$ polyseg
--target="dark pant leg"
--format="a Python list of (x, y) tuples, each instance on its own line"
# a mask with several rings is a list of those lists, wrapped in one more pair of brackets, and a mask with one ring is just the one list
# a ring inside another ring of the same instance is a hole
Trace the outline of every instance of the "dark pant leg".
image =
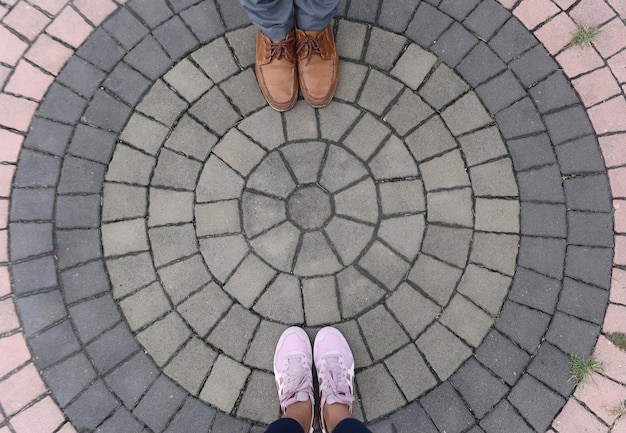
[(267, 36), (274, 41), (282, 39), (294, 28), (294, 11), (293, 0), (240, 0), (241, 5), (248, 15), (252, 23), (260, 29)]
[(295, 17), (296, 24), (298, 28), (306, 31), (311, 30), (321, 30), (325, 29), (336, 14), (339, 6), (339, 0), (293, 0)]
[(300, 424), (295, 420), (291, 418), (280, 418), (269, 425), (265, 433), (304, 433), (304, 432)]
[(354, 418), (347, 418), (338, 423), (332, 433), (372, 433), (362, 422)]

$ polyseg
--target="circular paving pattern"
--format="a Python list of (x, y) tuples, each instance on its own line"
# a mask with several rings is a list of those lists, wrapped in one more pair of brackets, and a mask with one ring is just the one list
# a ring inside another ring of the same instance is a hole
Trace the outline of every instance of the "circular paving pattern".
[[(472, 30), (490, 43), (483, 43), (442, 11), (422, 4), (407, 28), (401, 11), (380, 11), (380, 27), (342, 19), (336, 21), (342, 73), (334, 102), (315, 111), (302, 101), (285, 114), (267, 108), (254, 79), (254, 31), (241, 16), (223, 29), (221, 22), (199, 27), (192, 15), (213, 5), (204, 1), (168, 18), (140, 2), (130, 2), (102, 25), (68, 65), (96, 64), (93, 81), (69, 81), (70, 66), (60, 74), (37, 113), (16, 173), (11, 230), (12, 277), (17, 295), (36, 293), (17, 305), (24, 317), (37, 317), (37, 299), (59, 304), (59, 313), (25, 327), (36, 361), (57, 400), (78, 429), (94, 430), (101, 424), (120, 432), (145, 423), (153, 432), (206, 420), (214, 432), (245, 431), (274, 420), (278, 403), (266, 395), (274, 386), (271, 362), (275, 342), (287, 325), (303, 325), (311, 334), (328, 323), (340, 328), (351, 344), (357, 361), (358, 416), (380, 429), (462, 432), (479, 423), (486, 430), (518, 422), (543, 432), (573, 389), (565, 373), (568, 353), (588, 354), (598, 334), (601, 317), (579, 315), (574, 305), (557, 305), (563, 277), (603, 288), (609, 283), (595, 270), (611, 266), (612, 250), (596, 244), (590, 253), (582, 235), (565, 232), (566, 205), (584, 215), (608, 210), (606, 173), (563, 181), (551, 146), (594, 137), (576, 95), (566, 82), (559, 84), (556, 66), (532, 60), (547, 54), (513, 18), (497, 33), (474, 22)], [(47, 199), (39, 188), (56, 188), (49, 205), (54, 227), (41, 210), (36, 221), (22, 217), (19, 211)], [(543, 417), (525, 413), (524, 402), (541, 401)], [(531, 357), (556, 367), (547, 375)], [(53, 136), (43, 148), (38, 130)], [(560, 100), (541, 96), (556, 87)], [(504, 23), (510, 15), (498, 8), (495, 15)], [(593, 209), (579, 199), (591, 195)], [(68, 152), (54, 146), (66, 139)], [(138, 31), (145, 24), (155, 29), (150, 33)], [(129, 22), (141, 24), (126, 34)], [(585, 219), (586, 229), (599, 222)]]

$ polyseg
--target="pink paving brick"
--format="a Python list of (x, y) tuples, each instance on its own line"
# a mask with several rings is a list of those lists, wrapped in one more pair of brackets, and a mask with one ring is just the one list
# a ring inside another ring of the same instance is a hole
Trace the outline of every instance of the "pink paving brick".
[(619, 13), (622, 18), (626, 18), (626, 3), (622, 0), (608, 0), (608, 3)]
[(9, 200), (7, 199), (0, 199), (0, 229), (5, 229), (7, 228), (8, 220), (8, 206)]
[(543, 22), (559, 13), (560, 9), (550, 0), (525, 0), (516, 7), (513, 13), (528, 29), (533, 29)]
[(0, 262), (8, 262), (8, 234), (7, 230), (0, 230)]
[(31, 3), (38, 6), (44, 10), (48, 12), (53, 15), (56, 15), (68, 2), (68, 0), (30, 0)]
[(6, 6), (0, 5), (0, 19), (2, 19), (8, 12), (8, 8)]
[(612, 430), (611, 429), (611, 433), (626, 433), (626, 417), (622, 416), (615, 424)]
[(610, 302), (619, 304), (626, 305), (626, 271), (618, 268), (613, 268), (611, 283), (610, 296)]
[(31, 357), (27, 347), (22, 333), (17, 333), (8, 337), (0, 338), (0, 353), (4, 354), (0, 358), (0, 377), (4, 376), (13, 370), (29, 361)]
[(4, 296), (10, 293), (11, 293), (11, 288), (9, 274), (7, 266), (0, 266), (0, 296)]
[(561, 412), (553, 422), (552, 427), (560, 433), (584, 432), (595, 433), (604, 433), (608, 432), (608, 428), (603, 425), (593, 414), (588, 411), (574, 399), (570, 398), (564, 407)]
[(622, 332), (626, 333), (626, 306), (619, 305), (615, 304), (609, 304), (607, 310), (603, 326), (603, 332), (607, 333), (612, 332)]
[(555, 4), (557, 4), (561, 9), (565, 10), (569, 8), (570, 6), (576, 2), (576, 0), (553, 0)]
[(9, 65), (15, 65), (22, 55), (29, 46), (24, 41), (20, 40), (17, 36), (12, 33), (5, 27), (0, 25), (0, 62), (3, 62)]
[(27, 59), (40, 66), (47, 71), (55, 75), (57, 74), (67, 61), (73, 54), (73, 50), (52, 39), (49, 35), (42, 34), (35, 42), (28, 51), (25, 56)]
[(626, 167), (620, 167), (608, 170), (609, 178), (611, 186), (611, 190), (614, 198), (626, 198)]
[(617, 382), (626, 383), (626, 352), (620, 349), (608, 340), (609, 339), (602, 335), (599, 338), (594, 351), (594, 357), (602, 362), (604, 366), (604, 374)]
[(615, 236), (615, 246), (614, 263), (621, 265), (626, 265), (626, 236)]
[(36, 399), (46, 392), (46, 387), (41, 379), (37, 370), (31, 362), (27, 366), (0, 382), (0, 403), (8, 416), (13, 415), (32, 401)]
[(79, 15), (74, 9), (69, 6), (63, 9), (63, 10), (46, 30), (47, 33), (68, 44), (76, 48), (81, 45), (93, 30), (92, 26), (87, 23), (84, 18)]
[(46, 15), (25, 2), (23, 0), (17, 4), (5, 18), (3, 21), (8, 27), (10, 27), (31, 41), (35, 39), (42, 31), (49, 22), (50, 20)]
[(600, 28), (600, 33), (593, 44), (603, 57), (607, 58), (620, 51), (626, 46), (626, 25), (620, 18), (615, 18)]
[[(1, 428), (0, 429), (0, 433), (11, 433), (9, 429), (7, 428), (9, 427), (3, 427)], [(0, 416), (0, 421), (2, 418), (0, 414)]]
[(607, 66), (584, 75), (572, 81), (572, 83), (579, 94), (585, 106), (589, 107), (606, 100), (621, 93), (621, 89)]
[[(613, 200), (613, 208), (615, 209), (614, 220), (614, 228), (617, 233), (626, 234), (626, 200)], [(622, 179), (622, 180), (626, 186), (626, 179)]]
[(56, 433), (77, 433), (76, 429), (69, 423), (67, 423)]
[(604, 65), (604, 61), (592, 47), (581, 48), (577, 46), (572, 46), (555, 57), (557, 61), (562, 67), (567, 76), (571, 78), (598, 68)]
[(596, 132), (596, 133), (601, 134), (608, 132), (619, 132), (626, 131), (626, 100), (620, 96), (609, 100), (593, 107), (588, 110), (588, 114)]
[(612, 71), (615, 76), (620, 83), (626, 83), (626, 51), (622, 51), (609, 59), (608, 64)]
[(75, 0), (73, 3), (75, 7), (95, 25), (98, 26), (118, 7), (112, 0)]
[(17, 433), (51, 433), (57, 429), (64, 421), (64, 417), (59, 408), (50, 397), (46, 397), (31, 407), (15, 416), (11, 420), (11, 424)]
[(597, 26), (606, 22), (613, 18), (615, 16), (615, 12), (607, 5), (605, 0), (583, 0), (574, 7), (570, 13), (570, 17), (572, 17), (576, 23), (589, 25), (593, 26)]
[(626, 386), (614, 382), (596, 373), (583, 386), (576, 389), (574, 396), (584, 403), (594, 413), (603, 420), (609, 424), (613, 422), (614, 417), (611, 413), (611, 409), (615, 407), (626, 399)]
[(12, 69), (5, 66), (0, 65), (0, 90), (3, 87)]
[(11, 165), (0, 165), (0, 197), (9, 197), (10, 193), (12, 181), (15, 170), (15, 166)]
[(23, 140), (23, 137), (20, 135), (12, 132), (5, 129), (0, 129), (0, 162), (16, 162), (20, 151)]
[(27, 131), (34, 113), (37, 108), (38, 103), (6, 94), (0, 94), (0, 125), (16, 129), (22, 131)]
[(35, 67), (22, 59), (18, 64), (10, 80), (5, 89), (6, 92), (24, 96), (38, 100), (42, 99), (50, 85), (54, 80), (54, 76), (50, 75)]
[(606, 166), (610, 168), (626, 164), (626, 133), (624, 134), (619, 134), (601, 137), (599, 139), (600, 144), (604, 158)]
[(570, 43), (573, 35), (576, 30), (576, 25), (566, 13), (562, 12), (556, 16), (542, 27), (535, 32), (535, 36), (541, 41), (549, 52), (553, 55), (560, 51)]
[(20, 325), (15, 308), (14, 302), (12, 298), (8, 298), (0, 302), (0, 333), (4, 333), (18, 329)]

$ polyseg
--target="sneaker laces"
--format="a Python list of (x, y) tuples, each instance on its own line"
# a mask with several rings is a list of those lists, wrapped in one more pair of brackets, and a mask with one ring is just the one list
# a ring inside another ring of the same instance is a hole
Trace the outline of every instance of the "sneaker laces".
[(312, 388), (312, 382), (311, 365), (307, 363), (305, 355), (300, 353), (293, 353), (285, 357), (285, 368), (283, 371), (285, 380), (284, 387), (284, 392), (280, 399), (281, 406), (286, 407), (290, 404), (297, 401), (305, 401), (310, 399), (310, 391)]
[(331, 404), (336, 403), (344, 404), (349, 406), (353, 402), (354, 398), (347, 379), (348, 372), (346, 366), (342, 363), (343, 359), (337, 354), (329, 354), (321, 359), (321, 371), (323, 379), (320, 384), (320, 391), (324, 401), (321, 403), (327, 403)]
[(324, 36), (323, 31), (316, 37), (312, 37), (303, 32), (302, 33), (304, 36), (299, 40), (297, 42), (296, 49), (297, 53), (301, 53), (304, 49), (306, 52), (305, 57), (301, 60), (306, 60), (306, 66), (308, 66), (312, 55), (316, 54), (322, 56), (323, 52), (320, 50), (326, 47), (320, 43)]
[(295, 60), (292, 54), (294, 43), (294, 37), (292, 34), (288, 34), (285, 38), (278, 41), (273, 41), (269, 40), (269, 43), (265, 50), (270, 52), (269, 59), (274, 60), (281, 60), (283, 57), (290, 61), (295, 61)]

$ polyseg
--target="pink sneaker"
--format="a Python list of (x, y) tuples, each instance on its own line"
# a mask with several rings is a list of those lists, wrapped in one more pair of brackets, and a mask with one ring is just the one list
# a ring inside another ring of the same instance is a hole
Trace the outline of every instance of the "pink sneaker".
[(324, 405), (337, 403), (347, 405), (351, 413), (354, 399), (354, 359), (348, 343), (340, 331), (332, 327), (325, 327), (317, 333), (313, 348), (315, 364), (318, 376), (320, 396), (320, 423), (323, 433), (326, 433), (323, 415)]
[(312, 355), (311, 344), (308, 336), (304, 330), (298, 327), (290, 327), (283, 332), (277, 344), (273, 362), (275, 378), (278, 391), (282, 414), (284, 415), (287, 407), (294, 403), (310, 400), (312, 407), (311, 427), (309, 433), (313, 432), (314, 397), (312, 367)]

